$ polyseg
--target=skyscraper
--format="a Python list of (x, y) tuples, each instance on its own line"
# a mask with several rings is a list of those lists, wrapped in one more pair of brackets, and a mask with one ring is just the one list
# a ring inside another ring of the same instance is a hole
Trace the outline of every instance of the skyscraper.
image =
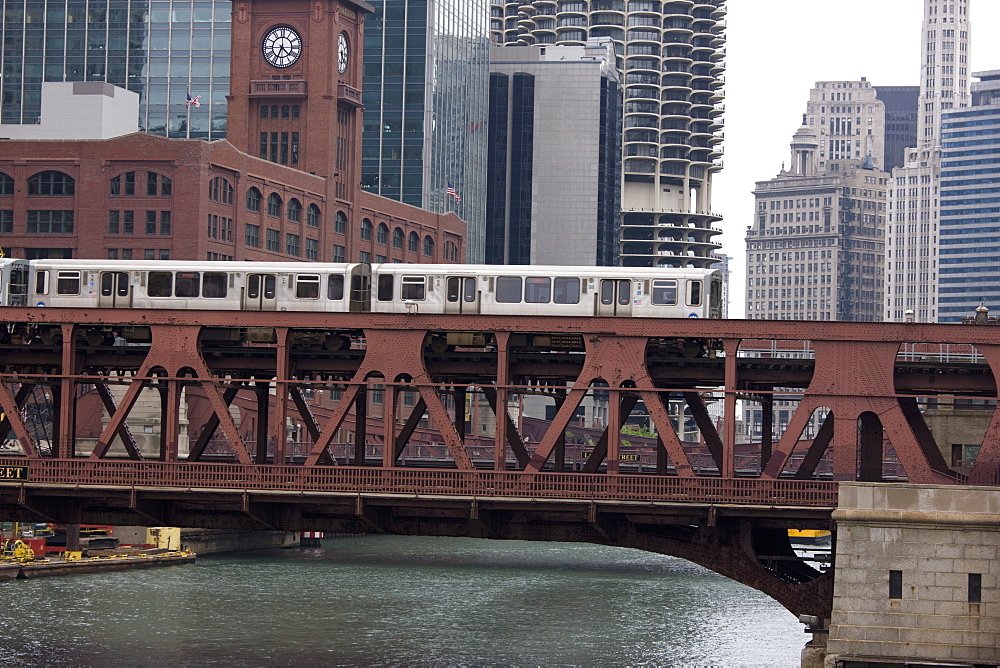
[(970, 0), (925, 0), (921, 39), (920, 92), (918, 114), (917, 145), (908, 150), (904, 165), (892, 171), (892, 185), (889, 191), (889, 219), (887, 223), (886, 282), (886, 319), (900, 321), (910, 317), (921, 322), (932, 322), (938, 319), (937, 287), (938, 278), (939, 203), (941, 116), (944, 111), (968, 106), (969, 10)]
[[(500, 264), (539, 264), (601, 266), (617, 266), (621, 170), (621, 89), (610, 40), (594, 40), (586, 47), (573, 46), (493, 47), (491, 56), (489, 146), (486, 262)], [(572, 123), (551, 111), (560, 107), (573, 109)]]
[[(38, 121), (41, 109), (41, 85), (43, 81), (103, 81), (123, 87), (140, 94), (139, 129), (161, 135), (209, 139), (226, 137), (226, 96), (229, 92), (231, 1), (208, 0), (55, 0), (28, 2), (8, 0), (0, 3), (4, 18), (2, 46), (0, 53), (0, 124), (30, 124)], [(185, 104), (187, 93), (200, 96), (199, 113), (187, 115)]]
[(995, 314), (1000, 310), (1000, 216), (997, 212), (1000, 205), (1000, 70), (974, 73), (981, 81), (972, 83), (972, 106), (943, 112), (941, 136), (942, 144), (941, 157), (938, 320), (942, 322), (960, 322), (963, 316), (971, 316), (981, 302)]
[(877, 97), (885, 104), (885, 143), (884, 156), (881, 165), (884, 170), (890, 172), (895, 168), (903, 166), (907, 149), (916, 145), (917, 131), (918, 101), (920, 90), (919, 86), (875, 86)]
[[(853, 157), (826, 161), (824, 171), (819, 169), (822, 137), (805, 117), (806, 123), (793, 136), (790, 167), (771, 180), (758, 182), (754, 191), (756, 206), (754, 222), (747, 232), (747, 318), (780, 319), (880, 321), (884, 287), (883, 283), (886, 173), (876, 169), (869, 155), (864, 160)], [(828, 85), (829, 90), (844, 92), (852, 89), (846, 84), (867, 82), (819, 82)], [(835, 146), (845, 147), (847, 139), (837, 139)]]
[(487, 106), (489, 70), (489, 42), (486, 0), (373, 0), (374, 14), (365, 23), (363, 102), (365, 107), (362, 143), (362, 187), (370, 192), (440, 213), (453, 211), (468, 222), (467, 250), (469, 262), (482, 262), (484, 250), (486, 183)]
[(625, 87), (621, 240), (621, 264), (625, 266), (679, 266), (708, 267), (716, 261), (712, 253), (722, 247), (713, 239), (722, 232), (712, 226), (722, 218), (711, 213), (711, 184), (713, 174), (721, 168), (721, 134), (725, 0), (562, 0), (492, 1), (492, 36), (497, 43), (583, 45), (589, 37), (610, 37), (614, 44)]

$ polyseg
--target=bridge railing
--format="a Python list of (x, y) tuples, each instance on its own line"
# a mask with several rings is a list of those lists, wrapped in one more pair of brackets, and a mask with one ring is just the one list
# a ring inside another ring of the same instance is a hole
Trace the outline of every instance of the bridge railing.
[(831, 507), (837, 504), (837, 483), (828, 481), (707, 478), (688, 478), (648, 475), (617, 475), (570, 473), (539, 473), (324, 466), (316, 467), (232, 464), (143, 462), (115, 460), (0, 458), (0, 467), (28, 466), (27, 484), (132, 487), (159, 487), (253, 491), (328, 492), (521, 498), (629, 501), (659, 501), (724, 504), (754, 504)]

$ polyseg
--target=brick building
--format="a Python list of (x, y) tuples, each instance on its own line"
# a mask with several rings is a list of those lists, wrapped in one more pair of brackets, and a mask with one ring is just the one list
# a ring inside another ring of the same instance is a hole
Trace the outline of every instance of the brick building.
[(353, 48), (362, 44), (363, 14), (371, 9), (365, 2), (248, 0), (234, 4), (232, 30), (232, 87), (229, 99), (229, 139), (209, 142), (134, 134), (103, 140), (13, 140), (0, 142), (0, 243), (8, 256), (144, 259), (450, 262), (465, 258), (465, 223), (453, 214), (436, 214), (360, 190), (361, 63)]

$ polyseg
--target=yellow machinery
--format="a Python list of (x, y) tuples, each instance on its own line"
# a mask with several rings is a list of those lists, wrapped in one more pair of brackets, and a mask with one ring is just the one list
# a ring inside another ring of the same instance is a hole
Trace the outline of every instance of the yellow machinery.
[(35, 552), (23, 540), (17, 539), (5, 539), (0, 542), (0, 560), (24, 562), (35, 560)]

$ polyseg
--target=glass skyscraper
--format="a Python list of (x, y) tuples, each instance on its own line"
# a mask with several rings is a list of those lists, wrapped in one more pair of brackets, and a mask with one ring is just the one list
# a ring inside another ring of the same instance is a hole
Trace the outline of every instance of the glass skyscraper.
[(960, 322), (963, 316), (972, 316), (981, 302), (995, 315), (1000, 311), (1000, 71), (974, 73), (981, 81), (972, 85), (973, 107), (943, 112), (941, 128), (942, 148), (941, 154), (938, 289), (938, 318), (940, 322)]
[(362, 187), (373, 193), (439, 213), (453, 211), (469, 224), (466, 240), (469, 261), (481, 262), (484, 256), (488, 90), (489, 72), (489, 17), (487, 0), (376, 0), (371, 3), (376, 11), (365, 22), (363, 101), (365, 109), (362, 148)]
[[(0, 124), (31, 124), (39, 121), (41, 106), (41, 85), (43, 81), (106, 81), (140, 94), (139, 129), (161, 135), (209, 139), (226, 137), (226, 96), (229, 91), (231, 1), (227, 0), (0, 0), (3, 26), (0, 60)], [(187, 93), (199, 97), (200, 107), (186, 110)]]

